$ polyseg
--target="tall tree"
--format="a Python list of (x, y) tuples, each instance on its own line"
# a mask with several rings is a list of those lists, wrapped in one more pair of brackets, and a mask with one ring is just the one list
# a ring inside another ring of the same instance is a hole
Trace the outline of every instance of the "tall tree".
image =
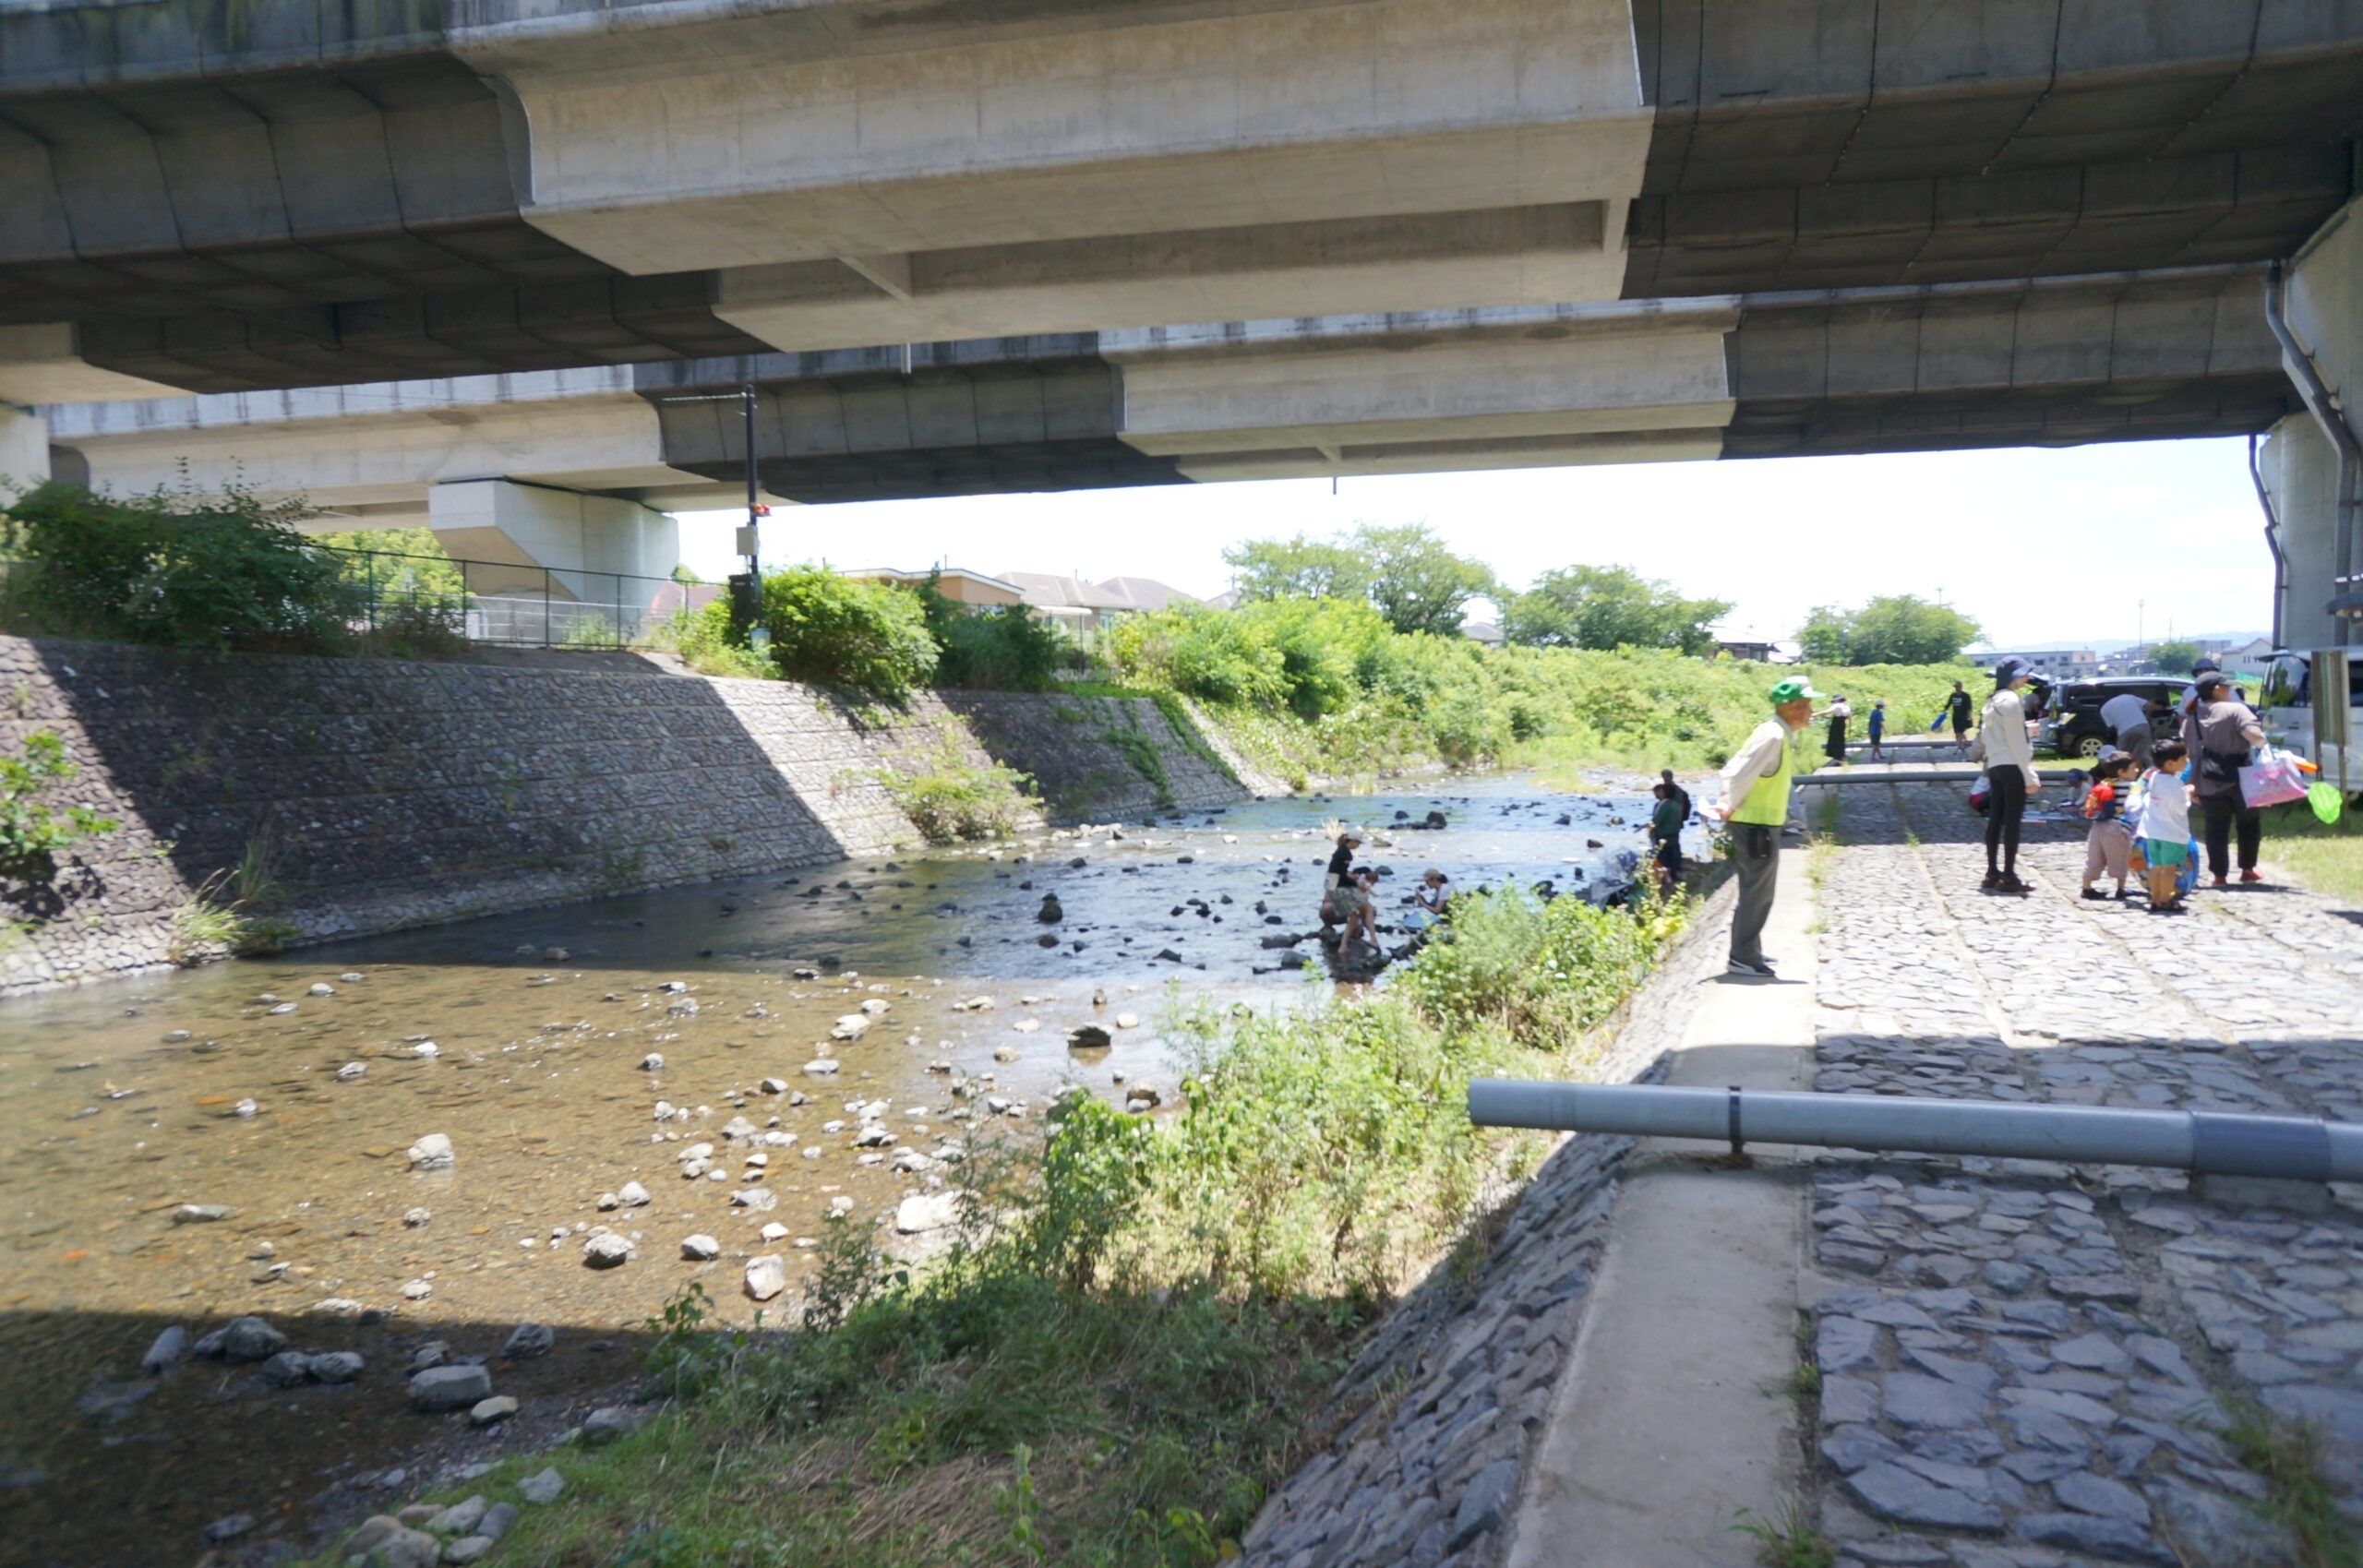
[(1728, 601), (1685, 598), (1666, 582), (1643, 578), (1628, 568), (1577, 566), (1548, 571), (1505, 607), (1505, 634), (1509, 640), (1532, 645), (1609, 650), (1623, 646), (1673, 650), (1694, 654), (1705, 651), (1713, 640), (1709, 626), (1733, 608)]
[(1853, 664), (1928, 664), (1952, 662), (1982, 631), (1976, 621), (1949, 607), (1924, 601), (1913, 595), (1889, 595), (1873, 598), (1859, 610), (1849, 612), (1829, 605), (1813, 609), (1798, 635), (1804, 655), (1810, 662)]
[(1241, 602), (1295, 598), (1361, 599), (1367, 594), (1370, 575), (1359, 553), (1344, 540), (1315, 541), (1300, 533), (1291, 540), (1250, 541), (1224, 549), (1223, 559), (1236, 569), (1235, 588)]
[(2188, 675), (2202, 651), (2197, 642), (2186, 640), (2171, 639), (2155, 643), (2150, 651), (2149, 662), (2156, 672), (2168, 675)]
[(1453, 637), (1459, 634), (1465, 607), (1471, 599), (1498, 595), (1500, 588), (1493, 571), (1480, 561), (1454, 554), (1425, 523), (1385, 526), (1365, 523), (1356, 528), (1350, 539), (1368, 565), (1370, 576), (1366, 592), (1369, 599), (1397, 632)]
[(1300, 534), (1287, 541), (1251, 541), (1225, 549), (1223, 558), (1236, 569), (1235, 584), (1241, 602), (1299, 598), (1321, 598), (1367, 602), (1379, 610), (1396, 631), (1457, 635), (1468, 602), (1498, 592), (1496, 577), (1483, 563), (1454, 554), (1426, 524), (1383, 525), (1367, 522), (1325, 541)]

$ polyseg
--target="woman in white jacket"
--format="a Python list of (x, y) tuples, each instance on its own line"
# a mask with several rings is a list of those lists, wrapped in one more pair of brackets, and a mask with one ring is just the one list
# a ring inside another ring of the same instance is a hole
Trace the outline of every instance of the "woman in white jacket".
[(1996, 686), (1982, 712), (1978, 742), (1989, 789), (1985, 841), (1987, 864), (1984, 888), (2015, 893), (2026, 891), (2015, 869), (2021, 840), (2022, 817), (2031, 793), (2040, 787), (2020, 690), (2032, 676), (2032, 666), (2023, 660), (2007, 657), (1996, 670)]

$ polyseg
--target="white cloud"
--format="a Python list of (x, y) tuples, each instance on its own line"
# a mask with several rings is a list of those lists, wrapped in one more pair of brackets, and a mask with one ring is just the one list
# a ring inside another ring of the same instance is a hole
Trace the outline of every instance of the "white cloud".
[[(1122, 573), (1158, 578), (1193, 592), (1216, 593), (1229, 582), (1221, 549), (1245, 539), (1333, 532), (1361, 521), (1421, 521), (1515, 582), (1567, 563), (1625, 564), (1694, 593), (1734, 601), (1733, 621), (1783, 636), (1817, 603), (1856, 604), (1877, 593), (1938, 595), (1979, 619), (1997, 644), (2103, 641), (2160, 632), (2248, 629), (2269, 625), (2271, 569), (2241, 441), (2211, 440), (1943, 453), (1592, 467), (1342, 480), (1194, 485), (779, 509), (763, 528), (766, 564), (822, 557), (838, 566), (955, 564), (985, 570), (1074, 571), (1095, 580)], [(730, 570), (730, 512), (684, 515), (684, 546), (691, 564), (709, 576)]]

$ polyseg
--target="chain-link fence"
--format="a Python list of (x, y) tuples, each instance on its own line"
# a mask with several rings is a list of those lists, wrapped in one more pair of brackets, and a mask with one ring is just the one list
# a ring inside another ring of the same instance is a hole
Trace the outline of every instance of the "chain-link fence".
[(568, 569), (320, 545), (313, 547), (342, 561), (345, 579), (363, 595), (356, 630), (511, 646), (573, 648), (636, 648), (657, 644), (677, 614), (699, 608), (725, 593), (721, 586), (629, 574)]

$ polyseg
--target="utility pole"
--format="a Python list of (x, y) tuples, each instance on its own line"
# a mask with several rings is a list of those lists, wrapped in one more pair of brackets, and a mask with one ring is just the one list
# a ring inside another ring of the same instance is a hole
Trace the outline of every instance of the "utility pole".
[(753, 639), (762, 632), (759, 548), (759, 520), (769, 514), (769, 508), (759, 501), (759, 472), (756, 438), (756, 389), (750, 381), (741, 388), (747, 521), (738, 529), (737, 550), (742, 560), (742, 569), (728, 580), (732, 620)]

